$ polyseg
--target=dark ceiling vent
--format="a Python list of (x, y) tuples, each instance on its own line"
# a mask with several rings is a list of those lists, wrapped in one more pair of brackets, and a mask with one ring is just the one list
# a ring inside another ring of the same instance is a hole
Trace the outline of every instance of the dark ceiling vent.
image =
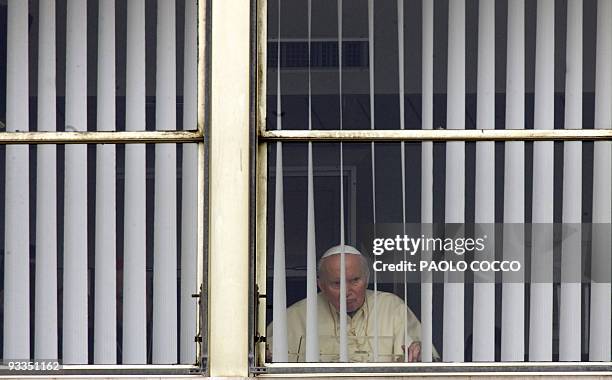
[[(281, 60), (280, 64), (282, 69), (293, 69), (308, 68), (308, 41), (297, 40), (295, 41), (281, 41)], [(332, 68), (338, 68), (338, 41), (311, 41), (311, 48), (310, 67), (323, 69)], [(343, 52), (343, 68), (368, 68), (368, 41), (345, 40), (342, 44)], [(277, 41), (269, 41), (268, 45), (267, 60), (268, 68), (275, 69), (278, 64), (277, 60), (278, 56)]]

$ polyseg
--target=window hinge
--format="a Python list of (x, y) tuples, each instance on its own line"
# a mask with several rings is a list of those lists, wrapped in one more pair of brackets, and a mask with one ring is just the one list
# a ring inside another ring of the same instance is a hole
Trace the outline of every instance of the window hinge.
[(254, 374), (263, 374), (267, 373), (267, 368), (265, 367), (252, 367), (251, 369), (251, 373)]

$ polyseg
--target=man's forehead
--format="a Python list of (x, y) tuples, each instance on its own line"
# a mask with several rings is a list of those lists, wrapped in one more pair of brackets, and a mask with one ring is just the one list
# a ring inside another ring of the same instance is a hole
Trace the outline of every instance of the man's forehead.
[[(341, 254), (326, 257), (322, 259), (322, 266), (327, 270), (329, 274), (334, 274), (339, 276), (341, 259)], [(347, 269), (360, 269), (360, 256), (347, 254), (349, 255), (345, 255), (345, 265)], [(338, 273), (329, 273), (330, 271), (336, 272)]]

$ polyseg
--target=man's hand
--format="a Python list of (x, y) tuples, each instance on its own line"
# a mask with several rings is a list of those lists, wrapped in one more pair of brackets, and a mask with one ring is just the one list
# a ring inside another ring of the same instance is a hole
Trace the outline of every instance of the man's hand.
[[(408, 354), (407, 361), (410, 362), (417, 362), (421, 361), (421, 345), (419, 341), (414, 341), (409, 345), (408, 350)], [(402, 345), (402, 349), (405, 353), (405, 345)]]

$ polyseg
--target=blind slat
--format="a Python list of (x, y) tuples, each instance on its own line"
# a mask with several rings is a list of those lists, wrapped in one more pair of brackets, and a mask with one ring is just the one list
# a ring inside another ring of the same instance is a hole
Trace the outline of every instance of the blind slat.
[[(197, 144), (183, 144), (182, 176), (181, 241), (181, 303), (180, 362), (184, 364), (194, 363), (196, 358), (196, 347), (194, 343), (196, 332), (197, 302), (191, 295), (199, 291), (197, 284), (197, 221)], [(184, 71), (183, 90), (184, 94), (183, 125), (183, 130), (191, 130), (197, 128), (197, 5), (195, 0), (186, 0), (185, 4), (184, 53)]]
[[(141, 196), (146, 193), (146, 165), (145, 146), (140, 144), (128, 144), (125, 148), (125, 198), (124, 221), (123, 305), (123, 340), (122, 351), (124, 364), (142, 364), (147, 362), (146, 335), (147, 318), (146, 307), (146, 197)], [(126, 73), (126, 130), (132, 131), (145, 130), (145, 70), (141, 69), (145, 66), (145, 0), (130, 0), (127, 4), (127, 50)]]
[[(153, 318), (153, 349), (152, 359), (154, 364), (171, 364), (177, 362), (177, 263), (176, 254), (177, 250), (176, 185), (176, 144), (155, 144), (155, 186), (154, 219)], [(176, 30), (175, 25), (176, 3), (169, 1), (157, 3), (157, 48), (156, 71), (156, 130), (176, 130)]]
[[(58, 357), (57, 284), (57, 210), (56, 147), (52, 145), (38, 145), (37, 151), (36, 238), (35, 311), (34, 315), (35, 323), (35, 358), (40, 359)], [(55, 28), (55, 2), (51, 0), (41, 0), (39, 4), (38, 82), (38, 130), (56, 131), (56, 75)]]
[[(524, 129), (525, 75), (524, 67), (525, 57), (525, 0), (508, 0), (508, 26), (506, 92), (506, 105), (505, 124), (507, 129)], [(525, 348), (524, 331), (524, 285), (521, 278), (513, 278), (510, 274), (504, 273), (502, 288), (502, 334), (501, 361), (523, 361)], [(504, 223), (525, 223), (524, 206), (525, 196), (524, 192), (525, 172), (524, 142), (505, 142), (504, 177)], [(519, 228), (504, 228), (503, 250), (504, 260), (517, 260), (524, 263), (524, 236)]]
[[(370, 119), (370, 129), (375, 130), (375, 80), (374, 53), (375, 49), (374, 36), (374, 0), (368, 0), (368, 56), (369, 68), (368, 72), (369, 80), (369, 97)], [(371, 141), (371, 169), (372, 191), (372, 218), (373, 224), (375, 227), (377, 222), (376, 211), (376, 162), (375, 143)], [(378, 314), (376, 311), (373, 316), (374, 328), (373, 357), (374, 361), (379, 361), (379, 329)], [(373, 295), (374, 310), (378, 310), (378, 274), (375, 270), (373, 273), (373, 283), (374, 297)], [(376, 236), (376, 227), (374, 233)]]
[[(476, 127), (480, 129), (495, 129), (495, 0), (480, 0), (479, 5), (478, 42), (477, 113)], [(490, 227), (495, 221), (495, 142), (477, 142), (476, 147), (475, 222), (481, 224), (476, 230), (479, 237), (487, 236), (485, 249), (479, 253), (480, 260), (492, 260), (496, 257), (494, 253), (495, 241), (494, 230)], [(494, 361), (495, 345), (495, 289), (493, 272), (487, 272), (475, 279), (474, 287), (473, 322), (473, 361)]]
[[(465, 129), (465, 0), (454, 0), (449, 2), (448, 41), (447, 129)], [(461, 275), (451, 276), (445, 272), (443, 319), (443, 343), (444, 349), (443, 360), (449, 362), (463, 362), (464, 354), (464, 288)], [(445, 216), (445, 223), (463, 223), (465, 206), (465, 142), (446, 142), (446, 149)]]
[[(404, 70), (404, 0), (397, 0), (397, 21), (398, 26), (397, 30), (398, 38), (398, 87), (399, 99), (398, 99), (400, 115), (400, 130), (405, 129), (405, 107)], [(402, 205), (402, 219), (403, 235), (406, 235), (406, 169), (405, 142), (400, 142), (400, 169)], [(407, 275), (405, 271), (403, 273), (403, 299), (405, 307), (405, 311), (404, 338), (405, 343), (409, 343), (408, 330), (408, 310), (407, 301), (408, 297), (407, 282)], [(408, 361), (408, 350), (404, 349), (404, 361)], [(407, 253), (405, 249), (402, 256), (405, 263), (407, 260)]]
[[(28, 145), (8, 145), (6, 149), (5, 237), (4, 298), (4, 359), (30, 358), (29, 304), (29, 199), (28, 195), (29, 183)], [(27, 131), (29, 123), (28, 95), (28, 3), (21, 1), (9, 1), (8, 6), (7, 47), (7, 104), (6, 121), (7, 131)]]
[[(287, 318), (286, 313), (286, 284), (285, 261), (285, 246), (284, 215), (282, 143), (277, 141), (276, 148), (275, 193), (274, 256), (274, 264), (273, 274), (274, 278), (273, 297), (273, 328), (274, 332), (273, 337), (272, 357), (274, 362), (288, 362)], [(276, 113), (277, 129), (282, 130), (281, 68), (281, 45), (280, 41), (281, 31), (281, 1), (278, 0), (277, 49), (277, 108)]]
[[(553, 303), (552, 280), (552, 237), (554, 174), (554, 146), (552, 141), (534, 142), (533, 153), (533, 196), (532, 211), (533, 231), (531, 257), (532, 261), (530, 294), (529, 361), (550, 361), (552, 357)], [(554, 129), (554, 44), (550, 43), (554, 40), (554, 0), (539, 0), (537, 8), (535, 84), (534, 119), (534, 129)]]
[[(319, 340), (318, 325), (317, 284), (315, 222), (314, 187), (314, 183), (312, 142), (308, 142), (308, 168), (307, 179), (308, 183), (307, 196), (307, 277), (307, 309), (306, 342), (306, 361), (311, 362), (319, 362)], [(312, 130), (312, 110), (311, 71), (309, 64), (308, 73), (308, 122), (309, 130)], [(308, 0), (308, 55), (310, 63), (311, 51), (312, 0)]]
[[(66, 145), (65, 150), (64, 237), (63, 322), (63, 360), (65, 364), (86, 364), (88, 360), (88, 288), (87, 255), (82, 254), (87, 251), (87, 151), (85, 145)], [(66, 59), (66, 131), (87, 131), (87, 2), (83, 0), (69, 0), (67, 4)]]
[[(612, 220), (611, 200), (612, 176), (610, 168), (612, 160), (612, 146), (610, 141), (594, 142), (593, 183), (593, 221), (591, 270), (592, 272), (590, 320), (589, 361), (611, 361), (611, 286), (610, 282), (611, 260), (611, 245), (610, 224)], [(612, 40), (612, 2), (608, 0), (600, 0), (597, 5), (596, 78), (595, 91), (595, 129), (609, 129), (612, 122), (612, 110), (610, 106), (612, 99)]]
[(275, 210), (274, 258), (273, 316), (273, 360), (276, 362), (288, 362), (287, 322), (286, 309), (286, 289), (285, 256), (284, 221), (283, 182), (283, 174), (282, 143), (277, 141), (276, 148)]
[[(343, 143), (340, 141), (340, 167), (339, 176), (340, 198), (340, 208), (339, 212), (340, 216), (340, 243), (341, 247), (340, 262), (340, 300), (339, 317), (340, 321), (339, 325), (339, 350), (340, 362), (348, 362), (348, 327), (347, 323), (346, 282), (345, 239), (345, 225), (344, 210), (345, 212), (343, 178), (344, 166)], [(339, 128), (343, 130), (343, 88), (342, 90), (343, 77), (342, 73), (343, 61), (342, 47), (343, 43), (343, 0), (337, 0), (338, 53), (339, 77), (338, 85), (339, 91)]]
[[(433, 70), (434, 16), (434, 1), (424, 0), (422, 4), (422, 103), (422, 129), (433, 129)], [(430, 276), (425, 271), (421, 286), (421, 326), (422, 362), (431, 362), (433, 355), (432, 333), (433, 329), (433, 290)], [(421, 224), (433, 223), (433, 142), (421, 142), (422, 151), (421, 174)], [(422, 260), (431, 259), (431, 254), (427, 252), (422, 252)], [(430, 236), (426, 232), (424, 236)]]
[(308, 143), (308, 185), (307, 236), (307, 315), (306, 338), (306, 361), (311, 362), (319, 362), (319, 342), (317, 304), (317, 281), (316, 258), (315, 223), (314, 190), (312, 141)]
[[(562, 249), (562, 277), (559, 321), (559, 361), (581, 361), (581, 285), (580, 281), (581, 275), (582, 242), (580, 228), (576, 228), (582, 219), (582, 142), (564, 142), (563, 183), (563, 211), (562, 222), (571, 227), (571, 231), (564, 227)], [(582, 128), (582, 16), (583, 4), (582, 0), (570, 0), (567, 4), (567, 32), (565, 102), (565, 128)]]
[[(94, 364), (116, 364), (116, 232), (115, 167), (115, 146), (112, 144), (96, 145), (96, 161), (95, 256), (94, 357)], [(99, 2), (98, 35), (97, 130), (111, 131), (115, 129), (115, 12), (114, 1)]]

